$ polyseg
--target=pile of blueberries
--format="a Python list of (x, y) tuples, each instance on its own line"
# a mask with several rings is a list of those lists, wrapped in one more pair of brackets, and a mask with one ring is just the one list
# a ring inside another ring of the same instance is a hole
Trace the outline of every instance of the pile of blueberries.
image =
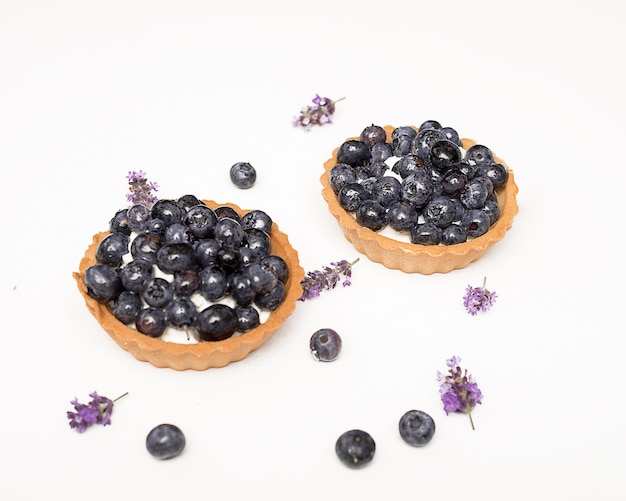
[(408, 233), (412, 243), (421, 245), (458, 244), (483, 235), (499, 219), (500, 211), (496, 191), (507, 183), (508, 173), (506, 166), (495, 160), (493, 153), (488, 147), (476, 144), (464, 151), (458, 132), (450, 127), (442, 127), (438, 121), (430, 120), (421, 124), (417, 131), (408, 125), (393, 129), (389, 142), (385, 129), (373, 124), (363, 129), (359, 139), (347, 140), (337, 150), (337, 162), (331, 169), (329, 175), (330, 185), (343, 209), (353, 214), (360, 225), (377, 232), (388, 226), (401, 233)]
[(108, 306), (118, 320), (151, 337), (160, 337), (168, 327), (183, 329), (201, 341), (219, 341), (255, 328), (260, 324), (260, 310), (273, 311), (284, 301), (289, 271), (287, 263), (280, 256), (271, 254), (271, 217), (262, 210), (253, 210), (241, 215), (231, 207), (223, 206), (212, 209), (194, 195), (185, 195), (177, 200), (163, 199), (157, 201), (151, 209), (141, 205), (119, 210), (110, 221), (110, 233), (96, 247), (96, 263), (85, 271), (84, 282), (89, 296)]

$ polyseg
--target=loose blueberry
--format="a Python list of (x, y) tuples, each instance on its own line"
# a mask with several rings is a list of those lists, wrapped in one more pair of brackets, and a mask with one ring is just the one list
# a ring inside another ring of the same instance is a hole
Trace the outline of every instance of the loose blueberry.
[(186, 440), (184, 435), (180, 428), (174, 425), (168, 424), (160, 424), (151, 430), (147, 436), (146, 441), (146, 447), (149, 453), (156, 458), (161, 459), (171, 459), (181, 454), (185, 448)]
[(370, 463), (374, 456), (376, 448), (375, 442), (369, 433), (357, 429), (344, 432), (338, 439), (335, 446), (336, 453), (342, 463), (351, 468), (360, 468)]
[(236, 186), (242, 189), (248, 189), (252, 187), (256, 181), (257, 174), (255, 169), (249, 162), (237, 162), (230, 168), (230, 179)]
[(409, 444), (415, 446), (423, 446), (429, 443), (435, 432), (435, 423), (431, 416), (422, 411), (416, 410), (409, 410), (401, 418), (399, 422), (399, 433), (403, 440)]
[(342, 346), (342, 340), (338, 333), (334, 330), (329, 328), (323, 328), (318, 330), (311, 336), (309, 345), (312, 356), (318, 361), (327, 362), (334, 361), (339, 356)]

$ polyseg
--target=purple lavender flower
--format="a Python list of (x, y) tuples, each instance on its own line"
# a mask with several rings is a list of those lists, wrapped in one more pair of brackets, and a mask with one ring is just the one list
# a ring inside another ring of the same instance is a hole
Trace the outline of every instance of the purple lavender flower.
[(497, 297), (495, 291), (491, 292), (486, 289), (486, 276), (484, 279), (483, 286), (474, 288), (469, 284), (467, 288), (463, 303), (468, 312), (473, 316), (477, 314), (480, 311), (486, 312), (492, 307)]
[(158, 190), (158, 184), (153, 182), (149, 182), (145, 173), (141, 170), (138, 171), (129, 171), (128, 175), (126, 176), (128, 180), (130, 193), (126, 195), (127, 200), (131, 205), (145, 205), (149, 210), (158, 199), (152, 192)]
[(87, 404), (80, 404), (76, 398), (70, 402), (73, 406), (75, 411), (67, 411), (67, 416), (70, 421), (69, 426), (77, 431), (82, 434), (87, 428), (93, 424), (100, 424), (106, 426), (111, 424), (111, 416), (115, 402), (128, 394), (127, 392), (114, 400), (99, 395), (94, 391), (89, 396), (93, 399)]
[(482, 404), (482, 393), (472, 375), (468, 374), (467, 370), (460, 367), (460, 357), (454, 356), (445, 362), (448, 368), (448, 375), (437, 372), (437, 379), (440, 383), (440, 394), (444, 409), (447, 415), (451, 412), (464, 413), (468, 414), (472, 428), (475, 429), (471, 413), (477, 404)]
[(351, 263), (345, 260), (334, 262), (330, 262), (331, 266), (324, 266), (321, 271), (317, 270), (307, 273), (301, 283), (303, 289), (303, 293), (299, 300), (303, 301), (307, 299), (311, 299), (320, 295), (323, 290), (329, 290), (335, 288), (342, 279), (343, 275), (342, 287), (351, 286), (352, 266), (358, 262), (358, 258)]
[(313, 104), (303, 108), (298, 116), (293, 118), (292, 123), (295, 127), (300, 126), (308, 130), (314, 125), (323, 125), (327, 123), (332, 123), (332, 116), (335, 111), (335, 104), (345, 98), (341, 98), (334, 101), (329, 98), (321, 97), (317, 94), (312, 100)]

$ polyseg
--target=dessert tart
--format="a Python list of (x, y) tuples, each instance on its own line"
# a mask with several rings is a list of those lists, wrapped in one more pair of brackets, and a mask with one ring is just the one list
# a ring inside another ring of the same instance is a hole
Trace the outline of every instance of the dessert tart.
[[(512, 225), (514, 217), (518, 211), (516, 196), (518, 191), (513, 172), (500, 157), (493, 153), (493, 161), (503, 165), (508, 173), (505, 184), (493, 190), (499, 207), (499, 216), (496, 221), (491, 223), (488, 230), (483, 234), (452, 245), (423, 245), (413, 242), (411, 238), (387, 227), (379, 230), (371, 229), (359, 223), (354, 212), (346, 209), (339, 200), (339, 195), (331, 182), (331, 172), (336, 165), (344, 162), (344, 157), (338, 157), (342, 145), (334, 150), (332, 156), (324, 163), (324, 171), (320, 179), (322, 186), (322, 194), (328, 205), (330, 212), (337, 220), (345, 236), (359, 252), (363, 253), (371, 260), (382, 264), (388, 268), (400, 270), (407, 273), (419, 273), (423, 274), (446, 273), (452, 270), (464, 268), (484, 255), (490, 247), (503, 238)], [(472, 146), (477, 145), (475, 140), (457, 137), (456, 142), (462, 152), (467, 152)], [(384, 129), (387, 138), (382, 142), (390, 143), (389, 139), (397, 128), (388, 125), (377, 129)], [(398, 157), (393, 155), (385, 161), (390, 170), (392, 162), (398, 161)], [(349, 138), (345, 142), (361, 142), (365, 129), (361, 136)], [(421, 128), (410, 126), (415, 134)]]
[[(284, 283), (284, 295), (279, 305), (261, 313), (261, 323), (252, 329), (234, 333), (231, 337), (215, 341), (209, 340), (190, 339), (187, 334), (187, 342), (181, 340), (180, 335), (177, 341), (168, 340), (167, 336), (152, 337), (138, 331), (133, 323), (127, 324), (122, 322), (113, 314), (110, 302), (95, 299), (85, 283), (85, 272), (98, 262), (96, 255), (100, 243), (111, 233), (107, 231), (95, 234), (80, 263), (78, 272), (73, 273), (79, 290), (89, 310), (104, 329), (119, 346), (130, 353), (138, 360), (148, 362), (157, 367), (179, 370), (202, 370), (221, 367), (240, 360), (263, 345), (279, 328), (286, 318), (294, 312), (296, 302), (302, 295), (301, 281), (305, 274), (299, 263), (297, 251), (290, 245), (287, 235), (280, 230), (274, 221), (269, 232), (271, 247), (271, 255), (280, 257), (287, 266), (288, 273)], [(219, 204), (206, 200), (201, 202), (212, 209), (231, 209), (241, 216), (248, 212), (241, 209), (233, 204)]]

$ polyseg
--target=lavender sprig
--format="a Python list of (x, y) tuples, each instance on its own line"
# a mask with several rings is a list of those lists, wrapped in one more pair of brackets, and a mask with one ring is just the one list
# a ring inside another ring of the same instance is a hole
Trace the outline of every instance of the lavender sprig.
[(332, 116), (335, 111), (335, 104), (344, 99), (343, 97), (334, 101), (329, 98), (319, 96), (317, 93), (314, 99), (312, 100), (313, 104), (302, 108), (299, 115), (293, 118), (292, 123), (295, 127), (300, 126), (304, 128), (308, 131), (314, 125), (322, 125), (332, 123)]
[(460, 366), (461, 357), (454, 356), (445, 362), (449, 370), (447, 376), (437, 371), (437, 379), (440, 383), (440, 393), (446, 415), (450, 412), (464, 413), (468, 414), (473, 431), (475, 428), (471, 413), (477, 404), (482, 404), (482, 393), (472, 375), (468, 374), (467, 369), (462, 369)]
[(130, 192), (126, 196), (128, 202), (132, 205), (143, 205), (150, 209), (151, 209), (153, 204), (158, 200), (157, 196), (153, 194), (153, 191), (158, 191), (158, 184), (147, 180), (146, 173), (141, 170), (138, 171), (129, 171), (127, 176)]
[(320, 295), (323, 290), (329, 290), (335, 288), (342, 279), (343, 275), (342, 287), (351, 286), (352, 266), (358, 262), (359, 258), (351, 262), (344, 260), (330, 263), (330, 266), (324, 266), (321, 270), (317, 270), (307, 273), (301, 283), (303, 289), (303, 293), (299, 300), (303, 301), (307, 299), (311, 299)]
[(111, 416), (113, 411), (114, 403), (129, 393), (127, 392), (113, 400), (99, 395), (94, 391), (89, 396), (93, 399), (87, 404), (78, 403), (77, 397), (70, 402), (74, 407), (75, 411), (67, 411), (67, 417), (70, 421), (70, 427), (77, 430), (77, 432), (82, 433), (93, 424), (100, 424), (106, 426), (111, 424)]
[(468, 312), (473, 316), (477, 314), (479, 311), (486, 312), (493, 306), (497, 296), (495, 292), (491, 292), (486, 289), (486, 276), (483, 282), (483, 286), (474, 288), (469, 284), (466, 290), (466, 293), (463, 299), (463, 303)]

